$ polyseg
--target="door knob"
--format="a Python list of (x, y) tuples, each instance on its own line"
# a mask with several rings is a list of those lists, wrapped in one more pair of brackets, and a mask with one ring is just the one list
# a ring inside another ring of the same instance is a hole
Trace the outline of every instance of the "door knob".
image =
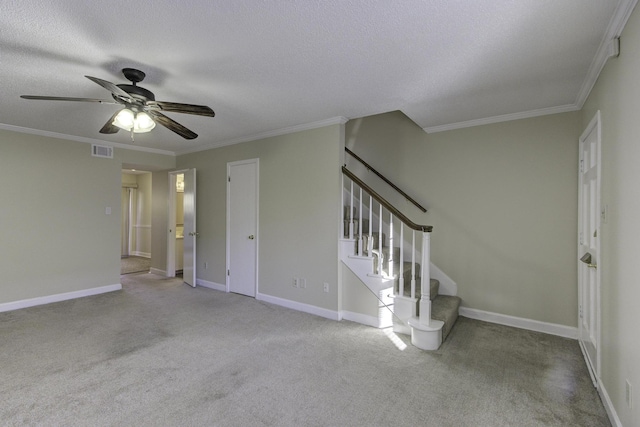
[(199, 236), (199, 233), (195, 232), (189, 232), (189, 236), (197, 236), (195, 237)]
[(251, 235), (247, 237), (251, 240), (254, 240), (255, 238), (255, 236), (253, 235)]

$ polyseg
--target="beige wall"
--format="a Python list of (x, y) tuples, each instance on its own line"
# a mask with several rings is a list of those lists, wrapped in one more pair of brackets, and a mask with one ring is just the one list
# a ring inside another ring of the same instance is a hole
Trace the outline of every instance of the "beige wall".
[(342, 279), (342, 310), (350, 315), (362, 315), (368, 321), (370, 325), (376, 327), (380, 326), (380, 318), (386, 316), (391, 316), (388, 310), (393, 309), (392, 305), (390, 309), (384, 307), (376, 296), (358, 277), (354, 272), (345, 265), (343, 263), (340, 267), (340, 272)]
[[(0, 285), (0, 303), (10, 302), (110, 285), (119, 283), (120, 242), (120, 189), (121, 185), (120, 162), (116, 160), (91, 157), (91, 145), (5, 131), (0, 131), (0, 198), (3, 202), (0, 219), (0, 270), (4, 273)], [(107, 207), (111, 207), (111, 215), (104, 214)]]
[[(637, 259), (640, 254), (640, 92), (640, 11), (636, 8), (627, 24), (621, 38), (621, 53), (619, 57), (610, 59), (600, 76), (583, 109), (581, 128), (585, 128), (597, 111), (601, 110), (602, 130), (602, 203), (608, 205), (609, 220), (600, 227), (601, 244), (602, 304), (602, 382), (624, 427), (640, 425), (640, 341), (638, 331), (640, 323), (640, 276)], [(634, 409), (630, 410), (625, 403), (625, 382), (628, 378), (634, 389)]]
[[(225, 285), (226, 233), (226, 185), (227, 163), (252, 158), (260, 158), (259, 247), (259, 292), (268, 295), (332, 310), (338, 310), (338, 264), (337, 241), (340, 212), (340, 162), (343, 127), (337, 125), (180, 156), (177, 160), (179, 169), (196, 167), (197, 171), (197, 218), (199, 237), (197, 249), (198, 278)], [(291, 286), (293, 276), (307, 278), (307, 289), (298, 289)], [(330, 283), (330, 293), (323, 292), (323, 282)], [(204, 270), (204, 262), (208, 262), (209, 268)]]
[(347, 156), (347, 164), (416, 222), (434, 226), (432, 237), (432, 261), (458, 284), (458, 293), (466, 307), (545, 322), (570, 326), (577, 326), (576, 234), (577, 226), (577, 141), (580, 131), (580, 113), (568, 113), (432, 134), (426, 134), (400, 111), (349, 121), (346, 126), (346, 145), (428, 209), (426, 214), (422, 213)]
[(175, 168), (176, 157), (171, 155), (159, 154), (151, 152), (134, 150), (116, 149), (114, 157), (120, 160), (124, 168), (131, 169), (135, 169), (147, 171), (169, 170)]
[[(118, 284), (120, 280), (120, 234), (121, 172), (123, 159), (135, 159), (138, 163), (158, 167), (175, 162), (175, 157), (144, 153), (131, 154), (129, 150), (115, 149), (113, 159), (91, 157), (91, 144), (0, 130), (0, 197), (3, 203), (0, 213), (0, 271), (4, 272), (0, 285), (0, 304), (78, 291)], [(105, 213), (107, 207), (111, 207), (111, 215)]]
[(123, 172), (122, 175), (122, 184), (137, 185), (137, 175), (131, 173), (127, 173)]

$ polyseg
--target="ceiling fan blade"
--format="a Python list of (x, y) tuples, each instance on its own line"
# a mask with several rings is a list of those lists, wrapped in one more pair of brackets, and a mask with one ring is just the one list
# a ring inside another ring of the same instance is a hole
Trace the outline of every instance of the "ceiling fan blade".
[(214, 117), (215, 115), (214, 111), (210, 107), (206, 106), (187, 104), (170, 102), (158, 101), (151, 101), (146, 103), (148, 107), (154, 109), (159, 109), (166, 112), (174, 112), (188, 114), (199, 115), (203, 116)]
[(103, 134), (113, 134), (118, 132), (120, 128), (114, 125), (113, 124), (113, 120), (114, 122), (116, 116), (120, 113), (121, 110), (117, 110), (111, 117), (100, 130), (99, 132)]
[(168, 129), (176, 133), (186, 139), (195, 139), (198, 135), (192, 131), (159, 112), (152, 109), (147, 109), (146, 112), (158, 123), (164, 126)]
[(128, 101), (132, 101), (133, 100), (130, 94), (125, 91), (116, 85), (110, 82), (95, 77), (89, 76), (84, 76), (87, 78), (108, 90), (115, 96), (118, 96)]
[(24, 99), (43, 100), (66, 101), (89, 102), (94, 102), (104, 104), (118, 104), (117, 102), (109, 100), (96, 99), (90, 98), (81, 98), (65, 97), (45, 96), (21, 95), (20, 97)]

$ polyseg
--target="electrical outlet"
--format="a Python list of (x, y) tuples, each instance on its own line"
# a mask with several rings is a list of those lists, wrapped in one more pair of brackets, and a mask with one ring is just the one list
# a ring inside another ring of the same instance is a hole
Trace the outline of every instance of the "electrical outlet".
[(208, 262), (205, 261), (204, 264), (204, 268), (207, 269), (208, 269)]
[(299, 287), (302, 289), (306, 288), (306, 279), (304, 278), (300, 278), (299, 281)]
[(633, 408), (633, 391), (631, 383), (627, 379), (626, 382), (626, 389), (625, 387), (626, 394), (625, 392), (627, 406), (631, 409)]
[(299, 284), (299, 279), (296, 277), (294, 277), (292, 281), (292, 285), (294, 288), (298, 288)]
[(325, 282), (323, 285), (323, 288), (324, 292), (329, 292), (329, 284)]

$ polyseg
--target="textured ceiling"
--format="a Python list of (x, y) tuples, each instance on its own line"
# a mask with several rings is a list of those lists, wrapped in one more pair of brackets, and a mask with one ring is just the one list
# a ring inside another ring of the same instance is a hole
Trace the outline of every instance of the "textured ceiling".
[(127, 131), (105, 136), (98, 131), (119, 106), (85, 103), (23, 100), (21, 94), (110, 99), (110, 93), (83, 76), (93, 76), (116, 83), (126, 83), (120, 71), (124, 67), (140, 68), (148, 75), (140, 85), (154, 92), (157, 100), (209, 105), (217, 112), (215, 118), (166, 113), (201, 136), (190, 142), (159, 126), (148, 134), (137, 134), (133, 146), (180, 153), (237, 142), (337, 121), (400, 109), (428, 132), (580, 108), (605, 61), (608, 44), (617, 35), (637, 0), (406, 0), (393, 2), (386, 0), (180, 0), (94, 1), (78, 0), (3, 0), (0, 15), (0, 128), (118, 144), (133, 144)]

